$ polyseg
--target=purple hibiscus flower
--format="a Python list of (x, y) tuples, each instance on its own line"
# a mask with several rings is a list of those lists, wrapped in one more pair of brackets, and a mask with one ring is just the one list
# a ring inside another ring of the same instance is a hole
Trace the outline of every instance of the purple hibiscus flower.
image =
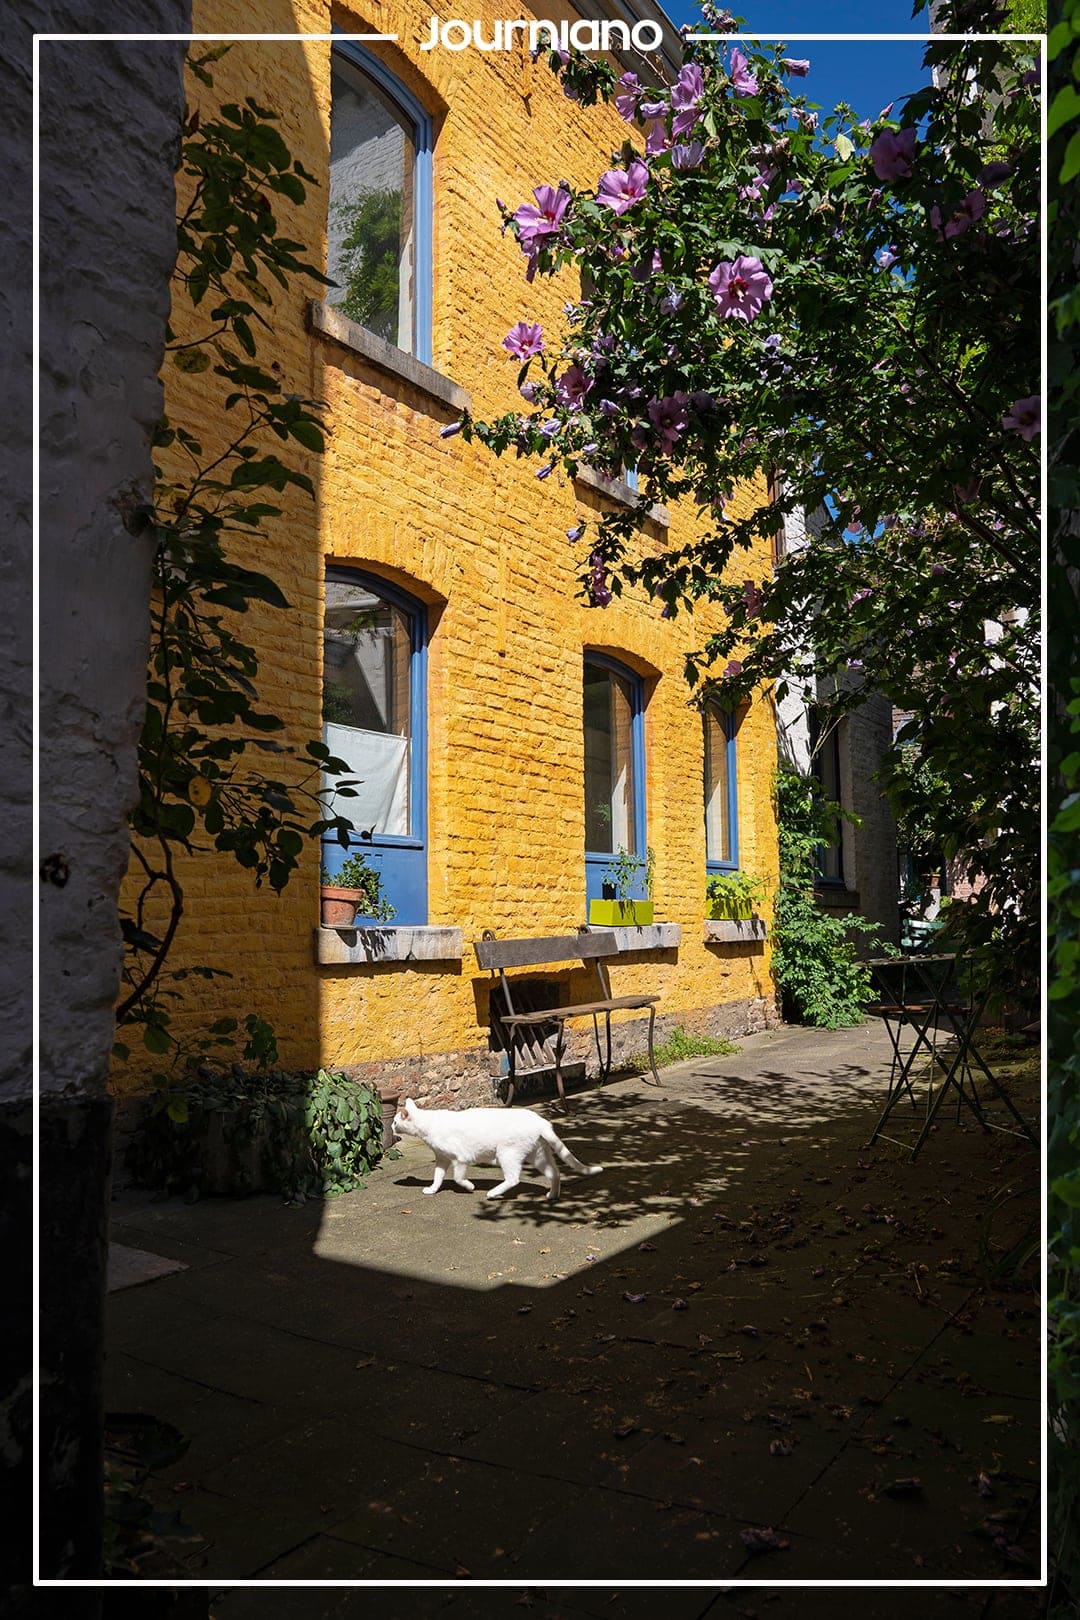
[(732, 88), (738, 96), (755, 96), (758, 92), (758, 81), (749, 68), (747, 58), (738, 47), (733, 47), (731, 55), (731, 76)]
[(662, 399), (653, 399), (648, 403), (647, 411), (663, 450), (669, 452), (688, 427), (688, 395), (681, 390)]
[(708, 279), (718, 311), (723, 316), (749, 321), (757, 315), (772, 295), (773, 285), (770, 277), (758, 258), (740, 254), (734, 262), (723, 261), (715, 267)]
[(672, 314), (678, 311), (683, 304), (684, 296), (673, 284), (669, 284), (666, 292), (659, 304), (660, 311), (665, 314)]
[(502, 341), (502, 346), (511, 354), (524, 361), (542, 352), (544, 348), (542, 329), (539, 324), (530, 324), (520, 320), (510, 330)]
[(640, 160), (635, 159), (626, 170), (614, 169), (604, 174), (599, 182), (598, 201), (612, 208), (617, 215), (621, 215), (641, 200), (645, 193), (648, 180), (648, 170)]
[(1007, 428), (1016, 431), (1026, 442), (1030, 442), (1036, 434), (1041, 433), (1041, 398), (1037, 395), (1016, 400), (1006, 415), (1002, 419), (1002, 425)]
[(989, 163), (982, 171), (979, 178), (982, 185), (989, 188), (995, 186), (1013, 174), (1013, 165), (1003, 159)]
[(671, 158), (673, 168), (680, 170), (687, 170), (698, 167), (701, 163), (704, 156), (704, 146), (699, 140), (676, 144), (672, 147)]
[(535, 204), (522, 204), (512, 216), (518, 227), (519, 240), (524, 252), (533, 253), (547, 242), (550, 237), (556, 233), (569, 205), (570, 199), (568, 191), (547, 185), (534, 188)]
[(665, 120), (661, 118), (650, 120), (646, 138), (645, 151), (647, 156), (656, 156), (667, 150), (669, 141)]
[(946, 240), (960, 235), (982, 216), (985, 210), (985, 197), (981, 190), (975, 189), (964, 198), (945, 225), (942, 234)]
[(628, 122), (633, 122), (636, 114), (638, 103), (643, 93), (643, 88), (634, 72), (625, 72), (616, 83), (623, 88), (614, 98), (614, 104), (619, 116)]
[(785, 59), (782, 65), (786, 68), (789, 74), (799, 77), (804, 77), (809, 73), (810, 67), (810, 62), (806, 59)]
[(697, 64), (691, 63), (683, 66), (671, 91), (671, 105), (675, 111), (684, 111), (698, 107), (704, 94), (704, 82), (701, 68)]
[(897, 132), (883, 131), (875, 138), (870, 148), (870, 156), (877, 179), (885, 181), (910, 177), (913, 169), (916, 130), (912, 125)]
[(894, 245), (879, 249), (875, 257), (877, 265), (884, 270), (889, 270), (898, 262), (899, 256)]
[(612, 594), (606, 583), (607, 572), (602, 553), (595, 550), (590, 557), (590, 598), (593, 606), (606, 607), (612, 601)]
[(573, 410), (579, 409), (585, 397), (593, 386), (593, 381), (579, 365), (573, 363), (557, 381), (555, 390), (558, 401)]

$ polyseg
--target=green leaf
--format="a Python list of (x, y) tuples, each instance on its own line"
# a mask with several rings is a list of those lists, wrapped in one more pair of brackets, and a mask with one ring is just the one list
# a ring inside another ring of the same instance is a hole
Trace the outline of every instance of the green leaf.
[(166, 1030), (157, 1024), (150, 1024), (145, 1027), (143, 1039), (146, 1049), (153, 1054), (161, 1055), (168, 1051), (172, 1043), (171, 1037)]
[(1054, 98), (1049, 110), (1047, 128), (1048, 138), (1053, 136), (1062, 126), (1080, 114), (1080, 93), (1073, 85), (1069, 84), (1063, 87)]
[(322, 429), (315, 421), (303, 418), (290, 425), (289, 431), (292, 437), (296, 439), (307, 448), (316, 452), (322, 452), (325, 447), (325, 437)]
[(193, 347), (173, 352), (172, 361), (175, 367), (182, 372), (190, 374), (202, 373), (208, 370), (212, 363), (211, 357), (199, 348)]
[(1059, 184), (1064, 185), (1072, 181), (1080, 171), (1080, 130), (1071, 136), (1066, 149), (1058, 178)]

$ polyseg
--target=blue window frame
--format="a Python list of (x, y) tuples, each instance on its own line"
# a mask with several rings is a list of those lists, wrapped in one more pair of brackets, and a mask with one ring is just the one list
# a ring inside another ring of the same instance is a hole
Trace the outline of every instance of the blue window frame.
[(328, 247), (328, 272), (340, 285), (327, 291), (327, 300), (371, 331), (429, 365), (432, 358), (433, 207), (433, 121), (413, 93), (378, 58), (335, 26), (332, 56), (332, 97)]
[[(812, 771), (818, 782), (821, 796), (825, 801), (842, 805), (839, 735), (835, 724), (823, 741), (819, 740), (819, 726), (816, 717), (812, 717), (811, 734), (813, 753)], [(818, 884), (843, 886), (845, 882), (843, 863), (842, 822), (838, 816), (833, 843), (819, 845), (817, 850)]]
[(423, 604), (381, 579), (352, 568), (327, 567), (324, 631), (323, 739), (333, 755), (346, 760), (356, 775), (355, 797), (337, 797), (333, 778), (324, 779), (323, 800), (329, 814), (348, 816), (354, 827), (347, 849), (331, 836), (323, 841), (322, 864), (333, 877), (348, 854), (360, 852), (380, 874), (386, 895), (396, 909), (395, 923), (418, 925), (427, 923), (426, 840), (426, 706), (427, 616)]
[(645, 898), (644, 868), (647, 846), (645, 790), (644, 693), (640, 677), (611, 658), (591, 652), (585, 656), (583, 688), (586, 903), (602, 897), (602, 886), (613, 855), (623, 848), (638, 856), (643, 864), (642, 877), (629, 898)]
[(736, 749), (737, 717), (713, 704), (706, 704), (702, 711), (704, 747), (704, 789), (706, 844), (706, 867), (708, 873), (723, 873), (737, 870), (739, 862), (737, 765)]

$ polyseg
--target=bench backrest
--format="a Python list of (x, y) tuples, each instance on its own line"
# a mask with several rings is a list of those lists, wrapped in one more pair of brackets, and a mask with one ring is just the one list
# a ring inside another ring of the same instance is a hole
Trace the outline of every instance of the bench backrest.
[(473, 942), (479, 967), (490, 970), (587, 960), (618, 954), (618, 943), (613, 931), (599, 931), (543, 938), (499, 940), (485, 939)]

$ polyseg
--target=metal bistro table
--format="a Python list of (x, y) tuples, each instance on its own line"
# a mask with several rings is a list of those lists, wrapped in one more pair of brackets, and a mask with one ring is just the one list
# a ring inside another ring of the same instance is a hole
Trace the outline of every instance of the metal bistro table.
[[(918, 1107), (912, 1082), (919, 1057), (925, 1056), (928, 1076), (925, 1119), (909, 1158), (915, 1160), (950, 1092), (956, 1093), (957, 1121), (966, 1105), (984, 1130), (994, 1129), (1023, 1137), (1038, 1151), (1037, 1137), (981, 1055), (974, 1038), (989, 999), (989, 992), (978, 995), (965, 982), (964, 970), (971, 958), (943, 954), (875, 959), (867, 962), (877, 995), (864, 1010), (884, 1020), (894, 1049), (886, 1104), (867, 1145), (871, 1145), (880, 1137), (906, 1148), (908, 1144), (885, 1134), (884, 1128), (897, 1104), (906, 1094), (914, 1110)], [(1015, 1126), (995, 1125), (986, 1119), (975, 1085), (976, 1068), (1015, 1122)], [(914, 1033), (913, 1045), (903, 1051), (902, 1034), (906, 1028)], [(938, 1043), (942, 1034), (956, 1042), (939, 1054)], [(945, 1072), (939, 1080), (935, 1077), (938, 1066)]]

